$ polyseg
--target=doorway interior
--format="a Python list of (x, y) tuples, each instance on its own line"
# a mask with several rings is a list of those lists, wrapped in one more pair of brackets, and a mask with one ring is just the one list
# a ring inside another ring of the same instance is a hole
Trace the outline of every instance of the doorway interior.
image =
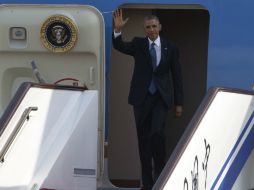
[[(179, 49), (184, 85), (184, 94), (185, 98), (184, 109), (184, 115), (180, 118), (175, 118), (173, 112), (170, 112), (168, 116), (166, 131), (167, 140), (166, 144), (167, 150), (167, 156), (169, 157), (174, 148), (203, 98), (206, 92), (207, 76), (207, 63), (208, 49), (209, 27), (209, 11), (201, 5), (127, 5), (119, 7), (123, 10), (124, 18), (130, 17), (122, 33), (124, 41), (129, 41), (135, 36), (143, 36), (143, 17), (149, 14), (154, 14), (158, 16), (162, 25), (161, 36), (166, 37), (176, 44)], [(108, 169), (109, 177), (113, 184), (117, 186), (124, 186), (133, 187), (139, 185), (140, 171), (139, 159), (136, 133), (132, 108), (127, 101), (130, 84), (133, 68), (133, 58), (118, 52), (112, 46), (110, 67), (109, 116), (108, 157)]]

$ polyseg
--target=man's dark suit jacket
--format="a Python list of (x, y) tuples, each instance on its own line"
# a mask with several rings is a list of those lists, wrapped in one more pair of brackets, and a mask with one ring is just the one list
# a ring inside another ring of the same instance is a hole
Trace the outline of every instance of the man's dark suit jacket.
[(136, 37), (130, 42), (123, 42), (121, 35), (116, 38), (115, 39), (113, 35), (113, 44), (114, 48), (125, 54), (127, 54), (134, 57), (135, 63), (128, 100), (129, 104), (136, 106), (142, 104), (145, 99), (147, 95), (149, 86), (151, 82), (152, 77), (154, 76), (154, 80), (159, 91), (168, 108), (172, 107), (174, 100), (174, 105), (183, 105), (183, 91), (182, 82), (181, 67), (179, 61), (179, 55), (178, 50), (172, 43), (165, 39), (161, 38), (161, 60), (155, 71), (153, 71), (151, 57), (149, 51), (149, 43), (148, 38), (140, 38)]

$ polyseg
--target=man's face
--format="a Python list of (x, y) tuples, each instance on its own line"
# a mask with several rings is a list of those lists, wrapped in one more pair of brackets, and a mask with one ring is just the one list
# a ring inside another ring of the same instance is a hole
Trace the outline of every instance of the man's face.
[(146, 34), (150, 39), (150, 40), (154, 41), (158, 36), (161, 29), (161, 25), (158, 20), (154, 19), (149, 19), (151, 20), (145, 20), (144, 23), (144, 29)]

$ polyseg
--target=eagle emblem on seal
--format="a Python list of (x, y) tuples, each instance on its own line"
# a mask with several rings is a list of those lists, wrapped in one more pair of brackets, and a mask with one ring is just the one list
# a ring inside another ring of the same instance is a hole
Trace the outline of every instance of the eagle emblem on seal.
[(64, 15), (55, 15), (51, 16), (43, 23), (41, 28), (40, 35), (41, 40), (44, 47), (50, 51), (57, 53), (60, 52), (66, 52), (71, 50), (75, 45), (77, 41), (78, 31), (78, 29), (76, 25), (73, 20), (68, 17)]

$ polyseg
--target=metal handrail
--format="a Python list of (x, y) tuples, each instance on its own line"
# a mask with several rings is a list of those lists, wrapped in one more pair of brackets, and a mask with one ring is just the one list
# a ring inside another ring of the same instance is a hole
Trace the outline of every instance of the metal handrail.
[(38, 107), (29, 107), (25, 109), (22, 115), (14, 129), (4, 145), (1, 151), (0, 152), (0, 162), (4, 162), (4, 158), (8, 150), (16, 137), (23, 125), (26, 120), (29, 120), (29, 115), (31, 111), (37, 111), (38, 109)]

